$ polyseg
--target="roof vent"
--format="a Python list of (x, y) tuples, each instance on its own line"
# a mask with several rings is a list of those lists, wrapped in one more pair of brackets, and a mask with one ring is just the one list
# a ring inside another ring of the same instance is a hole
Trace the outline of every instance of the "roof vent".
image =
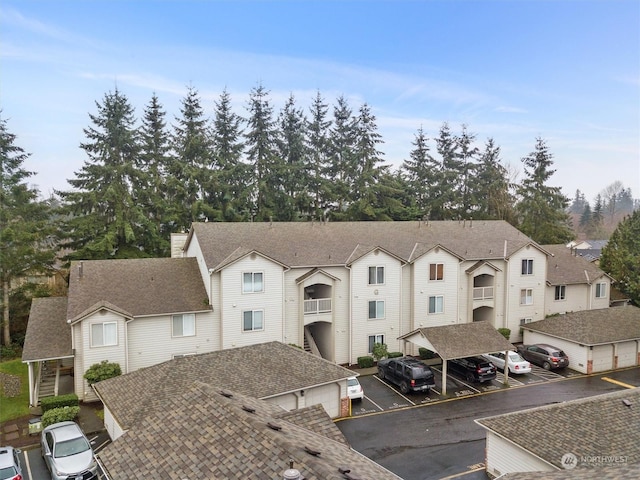
[(251, 413), (255, 413), (255, 408), (253, 408), (249, 406), (243, 405), (242, 408), (243, 410), (248, 412)]
[(233, 396), (234, 395), (230, 392), (225, 390), (221, 390), (220, 392), (219, 390), (220, 395), (221, 395), (227, 398), (232, 398)]
[(268, 421), (267, 426), (273, 430), (277, 431), (281, 431), (282, 430), (282, 426)]
[(305, 446), (304, 449), (306, 452), (313, 456), (318, 456), (322, 453), (320, 451), (316, 450), (313, 449), (307, 446)]
[(303, 480), (304, 476), (303, 478), (300, 473), (297, 469), (289, 469), (284, 472), (283, 476), (283, 480)]
[(632, 406), (631, 400), (630, 402), (628, 399), (623, 399), (622, 401), (625, 406), (630, 407)]
[(338, 469), (339, 473), (344, 474), (349, 473), (351, 470), (347, 467), (339, 467)]

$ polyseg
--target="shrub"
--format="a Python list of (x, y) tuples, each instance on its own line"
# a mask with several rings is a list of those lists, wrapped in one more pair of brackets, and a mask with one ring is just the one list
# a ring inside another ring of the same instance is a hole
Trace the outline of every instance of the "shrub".
[(388, 356), (388, 350), (386, 344), (380, 343), (374, 343), (372, 353), (373, 357), (376, 361), (386, 357)]
[(420, 346), (419, 351), (419, 355), (421, 359), (432, 359), (437, 357), (436, 353), (426, 348)]
[(69, 406), (78, 406), (79, 402), (78, 398), (76, 394), (66, 394), (68, 395), (52, 396), (42, 398), (40, 402), (43, 413), (53, 409), (66, 407)]
[(99, 363), (91, 365), (84, 375), (84, 378), (88, 381), (89, 385), (111, 378), (121, 375), (121, 368), (119, 364), (105, 360)]
[(389, 352), (387, 356), (387, 358), (393, 358), (402, 357), (403, 355), (403, 353), (401, 352)]
[(43, 428), (56, 423), (66, 421), (73, 421), (78, 415), (80, 410), (80, 406), (66, 406), (68, 407), (56, 408), (49, 410), (42, 415), (41, 420)]
[(374, 361), (373, 357), (369, 356), (362, 356), (357, 358), (357, 362), (360, 368), (369, 368), (374, 366)]
[(498, 332), (502, 335), (508, 340), (510, 339), (511, 330), (508, 328), (497, 328)]
[(19, 344), (13, 343), (9, 345), (0, 345), (0, 357), (3, 361), (13, 359), (20, 358), (22, 350)]

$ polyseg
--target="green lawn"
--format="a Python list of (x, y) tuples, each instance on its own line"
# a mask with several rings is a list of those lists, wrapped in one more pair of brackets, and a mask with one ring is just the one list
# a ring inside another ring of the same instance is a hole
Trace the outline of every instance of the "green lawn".
[(20, 359), (6, 361), (0, 363), (0, 371), (8, 374), (21, 376), (21, 393), (19, 396), (10, 398), (4, 396), (4, 391), (0, 396), (0, 424), (10, 420), (30, 414), (29, 413), (29, 399), (28, 376), (28, 368), (26, 364), (22, 363)]

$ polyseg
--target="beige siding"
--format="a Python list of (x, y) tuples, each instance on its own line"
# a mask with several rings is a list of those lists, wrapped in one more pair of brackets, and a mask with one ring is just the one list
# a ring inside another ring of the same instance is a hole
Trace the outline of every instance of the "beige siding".
[(350, 305), (349, 301), (350, 297), (350, 273), (348, 269), (344, 267), (331, 267), (322, 269), (329, 274), (340, 279), (334, 283), (333, 300), (333, 318), (334, 346), (335, 362), (339, 364), (345, 364), (350, 363), (350, 346), (351, 338)]
[[(466, 323), (466, 319), (460, 319), (460, 297), (458, 293), (460, 278), (460, 265), (458, 259), (442, 249), (436, 248), (415, 261), (413, 265), (412, 280), (413, 290), (412, 294), (415, 328), (427, 327), (462, 323)], [(443, 296), (443, 313), (428, 314), (429, 296)], [(443, 280), (430, 281), (430, 264), (443, 263)]]
[[(402, 267), (401, 280), (402, 278), (401, 307), (402, 305), (401, 319), (400, 336), (415, 330), (412, 296), (413, 289), (412, 282), (413, 281), (412, 274), (413, 269), (411, 265), (407, 264)], [(403, 342), (404, 353), (411, 355), (418, 355), (418, 348), (411, 343), (407, 342)]]
[(213, 306), (212, 299), (212, 283), (208, 269), (200, 248), (197, 237), (194, 232), (185, 255), (187, 257), (195, 257), (197, 260), (199, 271), (209, 299), (209, 303)]
[(340, 386), (336, 383), (331, 383), (331, 384), (320, 386), (305, 390), (304, 398), (306, 406), (311, 406), (321, 404), (330, 417), (335, 418), (340, 416)]
[(128, 337), (129, 371), (133, 371), (142, 368), (170, 360), (176, 355), (189, 354), (199, 354), (217, 350), (219, 332), (215, 329), (213, 312), (195, 313), (195, 336), (172, 337), (172, 315), (138, 318), (128, 323)]
[(266, 402), (276, 405), (280, 406), (283, 410), (288, 411), (294, 410), (298, 408), (298, 400), (296, 395), (292, 393), (282, 395), (265, 399)]
[(562, 349), (569, 358), (569, 368), (583, 373), (587, 373), (587, 367), (589, 347), (584, 347), (574, 342), (559, 339), (536, 332), (524, 331), (524, 343), (526, 344), (545, 343), (556, 347)]
[[(257, 254), (251, 254), (225, 268), (220, 275), (222, 296), (220, 305), (222, 322), (222, 349), (244, 346), (272, 341), (284, 341), (285, 332), (284, 325), (284, 312), (283, 267)], [(244, 272), (262, 272), (264, 285), (262, 293), (242, 293), (242, 278)], [(263, 330), (243, 332), (243, 311), (258, 310), (263, 311)]]
[(486, 447), (486, 472), (493, 478), (507, 473), (524, 472), (532, 472), (555, 471), (557, 469), (521, 448), (491, 432), (487, 430)]
[[(595, 309), (608, 308), (610, 303), (610, 293), (611, 285), (609, 277), (602, 277), (592, 282), (594, 283), (591, 286), (591, 306), (587, 309)], [(606, 284), (605, 296), (601, 298), (596, 298), (596, 284), (602, 283)]]
[(112, 442), (113, 441), (120, 437), (124, 432), (111, 413), (109, 409), (105, 405), (104, 412), (104, 424), (107, 431)]
[(586, 310), (590, 309), (590, 294), (591, 290), (590, 285), (586, 284), (568, 285), (565, 286), (565, 300), (555, 300), (555, 286), (546, 286), (546, 296), (545, 311), (546, 315), (567, 313)]

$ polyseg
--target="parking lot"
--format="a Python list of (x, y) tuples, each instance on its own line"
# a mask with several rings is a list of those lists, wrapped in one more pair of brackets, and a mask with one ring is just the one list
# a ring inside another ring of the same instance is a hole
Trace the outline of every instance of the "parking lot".
[[(442, 375), (441, 366), (431, 366), (435, 376), (435, 387), (427, 393), (416, 393), (402, 394), (396, 386), (380, 378), (376, 375), (368, 375), (358, 377), (364, 391), (365, 396), (363, 400), (352, 402), (352, 416), (364, 415), (435, 402), (449, 398), (456, 398), (488, 392), (505, 388), (504, 383), (504, 374), (498, 370), (496, 379), (482, 383), (468, 382), (452, 373), (447, 375), (447, 395), (442, 395), (441, 389), (442, 383)], [(509, 374), (509, 386), (512, 388), (552, 381), (575, 376), (581, 376), (582, 374), (568, 368), (548, 371), (533, 364), (531, 373), (517, 375)]]

